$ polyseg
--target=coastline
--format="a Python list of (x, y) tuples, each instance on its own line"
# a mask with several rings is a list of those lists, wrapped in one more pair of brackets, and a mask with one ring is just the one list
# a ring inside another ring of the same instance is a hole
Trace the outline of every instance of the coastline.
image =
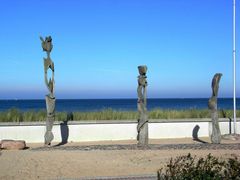
[[(119, 111), (135, 111), (137, 108), (137, 100), (138, 99), (134, 98), (124, 99), (56, 99), (56, 111), (60, 112), (64, 111), (69, 112), (77, 111), (86, 112), (92, 112), (101, 111), (105, 109), (111, 109)], [(168, 109), (176, 110), (193, 109), (208, 109), (208, 102), (209, 98), (147, 98), (147, 106), (148, 110), (161, 109), (167, 110)], [(46, 109), (46, 104), (44, 99), (40, 99), (36, 100), (32, 99), (26, 100), (0, 100), (0, 112), (5, 111), (9, 109), (14, 108), (18, 109), (22, 111), (37, 111)], [(218, 98), (218, 105), (219, 109), (233, 109), (232, 98)], [(237, 100), (237, 107), (240, 107), (240, 97)]]

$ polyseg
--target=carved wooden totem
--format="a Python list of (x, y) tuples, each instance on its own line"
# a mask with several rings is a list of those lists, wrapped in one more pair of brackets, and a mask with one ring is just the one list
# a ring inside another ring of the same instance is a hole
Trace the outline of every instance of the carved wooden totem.
[(137, 127), (138, 135), (137, 139), (139, 145), (147, 145), (148, 143), (148, 125), (147, 108), (146, 109), (147, 103), (146, 97), (147, 93), (147, 82), (146, 78), (147, 78), (146, 74), (147, 70), (147, 66), (138, 66), (139, 74), (140, 74), (138, 77), (138, 89), (137, 87), (138, 99), (137, 104), (139, 115), (138, 123)]
[(221, 141), (221, 134), (219, 126), (218, 118), (217, 103), (217, 98), (218, 94), (219, 84), (222, 74), (220, 73), (216, 73), (213, 78), (212, 81), (212, 97), (209, 99), (208, 106), (211, 112), (212, 123), (212, 127), (211, 142), (215, 144), (219, 144)]
[[(53, 123), (55, 119), (55, 101), (56, 101), (54, 93), (55, 83), (54, 82), (54, 64), (50, 57), (50, 54), (53, 47), (52, 43), (52, 39), (51, 36), (49, 36), (45, 38), (45, 41), (41, 36), (40, 38), (42, 42), (42, 47), (44, 52), (45, 50), (47, 54), (47, 58), (44, 58), (44, 69), (45, 83), (50, 93), (45, 96), (46, 102), (47, 115), (46, 122), (46, 132), (44, 137), (45, 139), (45, 145), (51, 146), (51, 141), (52, 141), (54, 137), (52, 131)], [(48, 70), (49, 68), (52, 72), (52, 77), (48, 80)]]

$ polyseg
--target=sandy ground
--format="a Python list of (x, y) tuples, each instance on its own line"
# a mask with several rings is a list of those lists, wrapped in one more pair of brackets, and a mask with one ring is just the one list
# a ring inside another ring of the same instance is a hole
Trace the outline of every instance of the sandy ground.
[[(97, 150), (91, 151), (69, 150), (33, 151), (30, 149), (43, 146), (42, 144), (27, 144), (29, 149), (20, 151), (12, 150), (4, 150), (0, 151), (0, 179), (46, 179), (69, 178), (77, 178), (99, 176), (111, 176), (130, 175), (149, 174), (156, 173), (158, 169), (164, 166), (170, 159), (170, 158), (190, 153), (199, 156), (205, 156), (210, 153), (219, 157), (228, 157), (232, 154), (240, 154), (240, 150)], [(184, 138), (186, 139), (173, 139), (151, 140), (150, 143), (155, 144), (166, 144), (197, 143), (191, 139)], [(76, 143), (69, 143), (63, 146), (69, 146), (99, 144), (133, 144), (137, 141), (117, 141), (111, 142), (106, 142)], [(223, 143), (240, 143), (239, 141), (224, 140)], [(209, 142), (209, 138), (203, 138), (202, 140)]]

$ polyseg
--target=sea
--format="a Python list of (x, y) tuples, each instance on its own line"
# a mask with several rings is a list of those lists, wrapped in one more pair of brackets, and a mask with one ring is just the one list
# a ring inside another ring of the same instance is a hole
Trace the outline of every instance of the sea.
[[(110, 109), (120, 111), (137, 111), (137, 99), (56, 99), (56, 111), (62, 111), (67, 112), (80, 111), (84, 112), (95, 111), (100, 111), (106, 109)], [(187, 109), (208, 109), (208, 98), (184, 98), (166, 99), (152, 98), (147, 100), (147, 110), (160, 109), (182, 110)], [(16, 108), (22, 111), (36, 111), (46, 109), (46, 104), (44, 99), (40, 100), (0, 100), (0, 111), (4, 111), (8, 110), (12, 108)], [(218, 109), (222, 109), (226, 110), (229, 109), (233, 109), (233, 98), (218, 98)], [(237, 110), (240, 106), (240, 97), (237, 101)]]

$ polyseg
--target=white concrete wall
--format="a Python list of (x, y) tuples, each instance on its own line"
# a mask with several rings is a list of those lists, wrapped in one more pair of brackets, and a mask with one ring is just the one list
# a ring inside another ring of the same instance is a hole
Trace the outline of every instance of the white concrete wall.
[[(20, 140), (24, 140), (29, 143), (30, 142), (44, 142), (44, 137), (45, 127), (43, 126), (8, 126), (10, 127), (5, 126), (1, 127), (0, 125), (0, 139), (7, 139)], [(56, 139), (57, 141), (59, 135), (57, 134), (54, 131), (54, 134), (56, 134)], [(57, 127), (54, 127), (54, 129), (57, 129)]]
[(69, 125), (69, 140), (72, 141), (93, 141), (112, 140), (123, 140), (130, 139), (128, 140), (136, 139), (137, 134), (136, 129), (137, 125), (135, 124), (84, 124), (80, 125)]
[(209, 132), (208, 125), (210, 123), (206, 122), (177, 122), (173, 123), (150, 123), (149, 126), (149, 137), (150, 139), (169, 138), (177, 138), (192, 137), (193, 130), (196, 125), (198, 125), (200, 128), (198, 133), (198, 137), (201, 137), (208, 136)]
[[(136, 139), (137, 135), (136, 127), (138, 126), (136, 121), (123, 122), (117, 121), (104, 121), (104, 123), (84, 123), (80, 122), (74, 123), (70, 123), (65, 129), (65, 131), (68, 126), (68, 142), (100, 141), (109, 140), (132, 140)], [(177, 138), (192, 137), (193, 130), (196, 125), (199, 125), (198, 137), (209, 136), (212, 127), (210, 121), (204, 121), (200, 119), (199, 120), (195, 119), (196, 120), (188, 120), (186, 121), (182, 120), (178, 121), (174, 120), (165, 120), (163, 121), (159, 120), (159, 122), (155, 120), (149, 123), (149, 139), (173, 138)], [(43, 123), (39, 124), (35, 123), (31, 125), (22, 123), (24, 124), (18, 125), (0, 125), (0, 140), (5, 139), (24, 140), (28, 143), (44, 142), (45, 125)], [(55, 124), (53, 128), (54, 142), (61, 142), (62, 138), (61, 133), (61, 127), (59, 124)], [(225, 121), (220, 123), (221, 134), (229, 134), (229, 122)], [(237, 122), (237, 133), (240, 133), (240, 122)], [(233, 123), (232, 126), (233, 129)]]

